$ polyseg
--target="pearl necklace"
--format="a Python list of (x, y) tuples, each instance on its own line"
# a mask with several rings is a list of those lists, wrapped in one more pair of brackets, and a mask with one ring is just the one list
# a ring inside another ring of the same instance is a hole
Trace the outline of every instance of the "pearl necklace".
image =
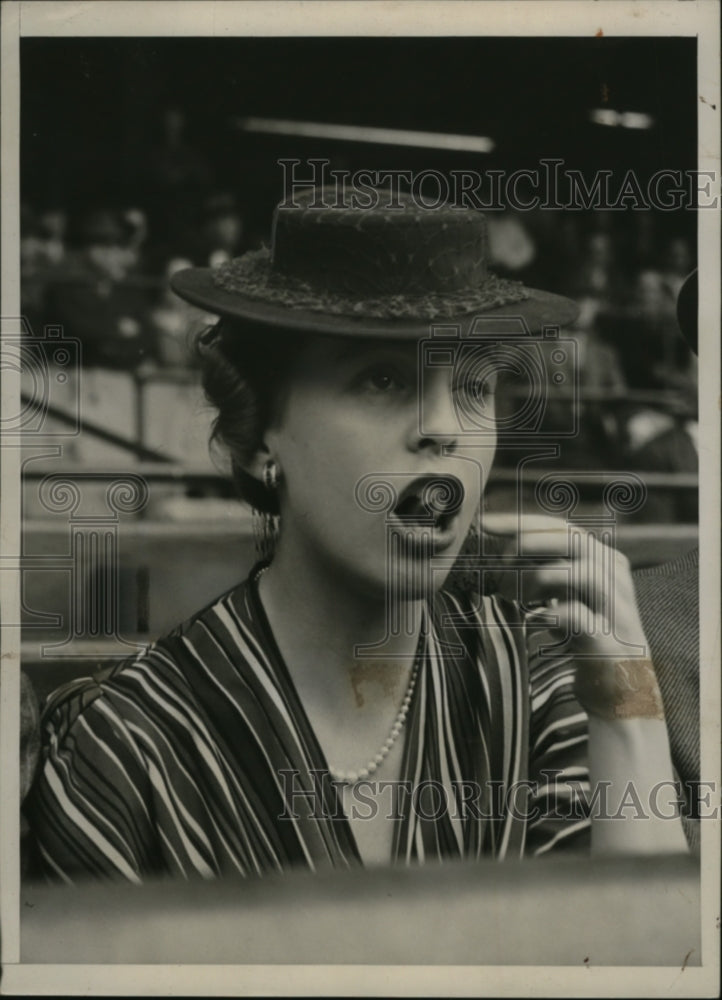
[[(345, 784), (352, 785), (373, 775), (382, 765), (398, 739), (405, 724), (415, 688), (419, 670), (420, 658), (417, 654), (410, 676), (406, 694), (392, 726), (389, 735), (375, 755), (362, 767), (356, 771), (344, 771), (329, 765), (329, 774), (334, 781)], [(262, 574), (268, 569), (268, 564), (260, 568), (255, 577), (256, 586)]]
[(383, 763), (398, 739), (406, 720), (416, 684), (419, 668), (419, 657), (417, 657), (410, 675), (407, 692), (388, 736), (377, 753), (359, 770), (346, 772), (329, 765), (329, 772), (334, 781), (346, 784), (352, 785), (373, 775)]

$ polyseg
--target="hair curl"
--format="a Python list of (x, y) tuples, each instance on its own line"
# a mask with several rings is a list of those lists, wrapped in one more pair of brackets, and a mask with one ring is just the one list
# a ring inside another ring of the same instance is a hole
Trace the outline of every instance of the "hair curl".
[(203, 388), (207, 399), (217, 412), (212, 428), (210, 444), (220, 443), (228, 450), (234, 483), (239, 496), (257, 510), (271, 514), (279, 514), (278, 497), (247, 471), (247, 466), (262, 446), (265, 432), (274, 419), (279, 416), (290, 367), (304, 340), (302, 335), (285, 331), (275, 331), (271, 337), (234, 320), (223, 319), (197, 337), (195, 355), (200, 368)]

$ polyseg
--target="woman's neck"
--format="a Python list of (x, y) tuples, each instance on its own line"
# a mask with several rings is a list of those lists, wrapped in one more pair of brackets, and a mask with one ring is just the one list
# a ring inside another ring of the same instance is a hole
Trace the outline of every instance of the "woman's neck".
[(388, 708), (402, 699), (417, 647), (423, 612), (423, 601), (406, 602), (399, 617), (403, 628), (391, 630), (389, 626), (390, 610), (385, 594), (370, 595), (361, 589), (354, 589), (340, 573), (292, 551), (290, 546), (281, 544), (268, 570), (259, 580), (259, 594), (276, 642), (294, 681), (304, 697), (313, 699), (320, 707), (343, 711), (343, 707), (380, 701)]

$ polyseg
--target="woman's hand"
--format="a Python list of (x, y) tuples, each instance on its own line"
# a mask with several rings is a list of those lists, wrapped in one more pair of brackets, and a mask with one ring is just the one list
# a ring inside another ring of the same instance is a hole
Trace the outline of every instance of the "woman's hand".
[(553, 518), (510, 515), (485, 515), (484, 531), (509, 537), (499, 589), (527, 609), (527, 624), (537, 623), (549, 631), (549, 656), (569, 655), (576, 664), (575, 691), (589, 718), (589, 773), (592, 808), (592, 849), (594, 853), (648, 853), (687, 852), (687, 846), (678, 816), (678, 801), (660, 692), (637, 607), (629, 564), (626, 557), (600, 542), (582, 528)]
[(577, 661), (576, 694), (588, 714), (610, 719), (663, 718), (662, 700), (637, 607), (629, 562), (623, 554), (601, 543), (584, 528), (547, 516), (487, 515), (484, 520), (484, 530), (491, 534), (508, 536), (505, 571), (500, 576), (500, 587), (505, 596), (520, 602), (529, 612), (528, 623), (546, 626), (551, 637), (554, 655), (572, 655)]

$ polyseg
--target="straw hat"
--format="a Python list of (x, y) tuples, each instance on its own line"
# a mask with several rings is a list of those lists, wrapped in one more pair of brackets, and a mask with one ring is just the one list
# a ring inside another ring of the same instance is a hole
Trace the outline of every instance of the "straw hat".
[[(179, 296), (215, 315), (229, 317), (269, 331), (280, 329), (349, 336), (415, 338), (429, 331), (430, 324), (457, 325), (468, 333), (476, 317), (522, 318), (531, 333), (548, 326), (565, 326), (577, 319), (578, 305), (569, 299), (497, 277), (488, 270), (487, 224), (483, 213), (470, 209), (448, 207), (426, 208), (409, 195), (380, 191), (370, 200), (368, 190), (346, 192), (343, 204), (338, 205), (336, 191), (320, 188), (296, 197), (294, 204), (281, 203), (274, 211), (271, 247), (245, 254), (217, 268), (190, 268), (173, 274), (170, 285)], [(365, 202), (375, 202), (372, 208), (350, 207)]]

